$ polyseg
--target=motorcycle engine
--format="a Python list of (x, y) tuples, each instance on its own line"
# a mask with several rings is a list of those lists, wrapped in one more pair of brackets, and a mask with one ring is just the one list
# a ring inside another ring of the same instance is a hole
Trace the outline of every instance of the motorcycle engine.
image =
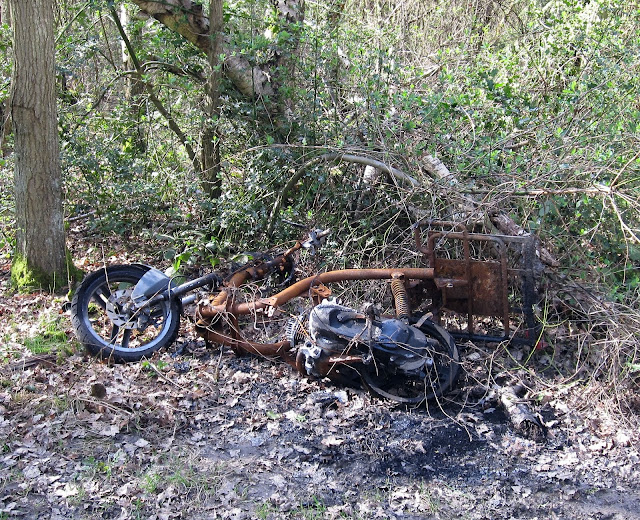
[(360, 312), (332, 301), (325, 300), (310, 311), (308, 323), (308, 338), (300, 333), (300, 320), (288, 327), (288, 337), (291, 342), (305, 357), (305, 367), (308, 374), (319, 376), (316, 366), (317, 361), (323, 357), (339, 354), (359, 354), (363, 356), (363, 362), (372, 363), (374, 357), (378, 363), (382, 362), (393, 372), (412, 377), (421, 377), (434, 363), (432, 355), (438, 345), (437, 341), (428, 337), (419, 329), (395, 318), (379, 318), (372, 312)]

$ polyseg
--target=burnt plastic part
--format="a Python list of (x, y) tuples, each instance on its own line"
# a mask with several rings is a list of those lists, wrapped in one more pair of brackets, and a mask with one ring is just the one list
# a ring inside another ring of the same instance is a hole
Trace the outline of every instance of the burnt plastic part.
[[(367, 354), (383, 362), (395, 372), (410, 376), (418, 376), (434, 363), (428, 352), (434, 347), (422, 331), (394, 318), (374, 320), (354, 310), (336, 303), (325, 301), (311, 311), (309, 319), (309, 331), (314, 344), (306, 347), (310, 358), (320, 359), (321, 355), (329, 356), (337, 353), (346, 354), (354, 347), (365, 352), (365, 360)], [(315, 365), (311, 359), (307, 359), (310, 365)]]
[(171, 286), (172, 282), (171, 278), (158, 269), (150, 268), (136, 284), (130, 296), (136, 306), (139, 306), (150, 298), (166, 290)]
[(385, 361), (385, 357), (380, 355), (378, 351), (374, 362), (367, 363), (362, 366), (361, 377), (363, 384), (370, 392), (383, 398), (392, 400), (407, 406), (419, 406), (426, 401), (440, 398), (454, 387), (460, 372), (460, 358), (458, 349), (452, 336), (445, 330), (429, 320), (421, 321), (414, 324), (428, 337), (428, 343), (425, 347), (428, 355), (432, 362), (424, 364), (424, 369), (417, 374), (401, 373), (396, 370), (392, 362)]
[(324, 241), (325, 237), (330, 234), (330, 229), (325, 230), (317, 229), (310, 232), (309, 238), (305, 241), (300, 244), (302, 248), (309, 249), (312, 255), (315, 255), (317, 249), (319, 249)]
[(367, 324), (364, 316), (352, 309), (333, 302), (325, 301), (312, 309), (309, 319), (309, 331), (315, 343), (327, 354), (342, 352), (348, 342), (355, 340), (366, 341), (365, 334), (367, 330)]

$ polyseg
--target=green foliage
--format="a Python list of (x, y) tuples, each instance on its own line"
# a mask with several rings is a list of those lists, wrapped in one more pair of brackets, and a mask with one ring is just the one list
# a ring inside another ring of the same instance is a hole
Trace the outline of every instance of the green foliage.
[(13, 200), (14, 191), (11, 184), (13, 179), (12, 170), (13, 163), (8, 161), (5, 165), (0, 162), (0, 258), (9, 259), (13, 253), (16, 243), (14, 224), (14, 198)]
[[(224, 5), (224, 23), (236, 56), (267, 70), (280, 93), (274, 99), (245, 99), (223, 76), (218, 127), (222, 140), (222, 195), (216, 202), (206, 199), (182, 147), (144, 92), (126, 97), (130, 85), (120, 63), (120, 42), (112, 24), (106, 24), (106, 2), (67, 4), (58, 13), (57, 62), (60, 84), (60, 123), (68, 216), (88, 215), (87, 230), (98, 235), (141, 235), (159, 241), (160, 257), (177, 270), (203, 263), (214, 266), (230, 250), (250, 249), (263, 241), (273, 202), (293, 174), (314, 155), (337, 149), (381, 160), (416, 176), (426, 188), (408, 192), (389, 182), (366, 186), (359, 166), (318, 163), (304, 170), (276, 216), (276, 242), (296, 238), (301, 231), (280, 222), (292, 221), (308, 227), (331, 226), (341, 231), (334, 248), (346, 242), (359, 254), (336, 255), (344, 265), (360, 265), (402, 249), (402, 238), (416, 218), (409, 206), (443, 219), (457, 213), (459, 192), (482, 201), (483, 211), (505, 210), (526, 227), (537, 231), (567, 266), (581, 265), (583, 277), (606, 282), (613, 294), (625, 299), (630, 285), (637, 283), (639, 221), (637, 207), (640, 163), (635, 155), (640, 116), (640, 81), (635, 67), (640, 53), (638, 9), (612, 0), (554, 0), (543, 7), (531, 0), (504, 10), (493, 9), (493, 4), (447, 0), (434, 5), (410, 0), (407, 9), (395, 10), (385, 3), (356, 1), (307, 4), (304, 25), (289, 24), (272, 10), (270, 2), (241, 1)], [(144, 76), (196, 148), (205, 116), (202, 109), (203, 83), (207, 73), (206, 58), (194, 46), (152, 20), (135, 19), (126, 27), (141, 63), (151, 63)], [(429, 179), (422, 159), (428, 154), (441, 158), (458, 181)], [(12, 248), (11, 203), (3, 201), (3, 251)], [(0, 45), (0, 53), (10, 53), (10, 47)]]
[(215, 254), (221, 250), (221, 245), (218, 239), (209, 235), (203, 231), (187, 229), (176, 233), (173, 235), (156, 234), (156, 239), (168, 242), (168, 247), (163, 247), (163, 252), (164, 259), (172, 261), (172, 269), (174, 273), (179, 272), (182, 267), (188, 267), (201, 266), (206, 263), (213, 269), (220, 264), (221, 260)]
[[(517, 219), (556, 243), (563, 263), (585, 266), (584, 274), (592, 279), (594, 269), (615, 291), (637, 281), (638, 210), (638, 165), (634, 143), (637, 132), (639, 84), (633, 65), (640, 54), (637, 11), (605, 0), (584, 4), (572, 1), (552, 2), (542, 9), (534, 3), (527, 4), (517, 20), (506, 18), (502, 27), (499, 13), (478, 33), (474, 24), (461, 23), (472, 39), (437, 47), (427, 61), (429, 68), (396, 52), (404, 35), (351, 23), (349, 27), (339, 26), (326, 46), (326, 27), (307, 36), (302, 72), (308, 71), (307, 81), (313, 88), (300, 89), (301, 114), (313, 114), (312, 126), (307, 122), (306, 142), (333, 142), (335, 146), (355, 146), (368, 152), (379, 150), (398, 163), (405, 161), (414, 172), (420, 168), (418, 158), (428, 152), (441, 157), (467, 189), (489, 194), (485, 203), (491, 211), (493, 194), (500, 209), (521, 215)], [(331, 64), (335, 64), (339, 48), (348, 59), (348, 69), (332, 78)], [(338, 193), (331, 190), (336, 207), (346, 208)], [(437, 33), (423, 40), (422, 49), (434, 44)], [(464, 16), (458, 9), (451, 9), (454, 18)], [(437, 22), (437, 11), (424, 25)], [(526, 193), (535, 190), (541, 194), (530, 198)], [(323, 82), (314, 82), (320, 69)], [(449, 1), (447, 9), (458, 4)]]
[(145, 491), (150, 494), (155, 494), (162, 479), (162, 476), (156, 472), (150, 471), (144, 475), (143, 480), (142, 478), (141, 488)]
[(12, 52), (12, 40), (11, 29), (5, 22), (0, 25), (0, 103), (4, 103), (8, 99), (9, 95), (11, 76)]
[(37, 333), (24, 339), (24, 345), (33, 355), (46, 354), (54, 352), (63, 352), (67, 350), (69, 341), (62, 322), (59, 317), (55, 317), (44, 314), (39, 324)]

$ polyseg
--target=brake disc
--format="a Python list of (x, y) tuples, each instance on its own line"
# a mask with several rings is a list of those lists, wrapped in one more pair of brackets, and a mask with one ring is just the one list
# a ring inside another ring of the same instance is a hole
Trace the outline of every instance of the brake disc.
[(111, 322), (116, 326), (127, 329), (131, 329), (138, 328), (138, 318), (132, 315), (130, 310), (132, 301), (131, 299), (131, 295), (133, 291), (133, 286), (128, 288), (114, 291), (107, 301), (105, 310)]

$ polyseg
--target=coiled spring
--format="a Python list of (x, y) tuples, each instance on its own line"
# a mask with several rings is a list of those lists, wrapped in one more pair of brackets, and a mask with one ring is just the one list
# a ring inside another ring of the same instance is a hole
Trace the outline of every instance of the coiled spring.
[(391, 289), (394, 297), (396, 312), (397, 319), (407, 319), (410, 314), (410, 308), (408, 294), (404, 282), (404, 276), (400, 274), (392, 276), (391, 285)]

